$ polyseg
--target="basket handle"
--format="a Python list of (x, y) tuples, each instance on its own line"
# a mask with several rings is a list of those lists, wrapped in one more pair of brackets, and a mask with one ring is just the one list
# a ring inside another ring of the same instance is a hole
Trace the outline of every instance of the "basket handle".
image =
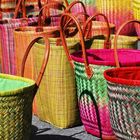
[(139, 23), (140, 25), (140, 21), (136, 20), (130, 20), (125, 22), (124, 22), (117, 31), (114, 38), (114, 55), (115, 59), (116, 67), (120, 67), (120, 65), (117, 51), (117, 43), (118, 37), (123, 28), (127, 25), (131, 23)]
[[(41, 19), (42, 15), (42, 11), (44, 13), (43, 17), (44, 18), (45, 17), (45, 13), (46, 11), (45, 10), (47, 10), (51, 8), (60, 10), (65, 9), (65, 6), (61, 3), (57, 1), (52, 1), (49, 3), (47, 3), (40, 9), (38, 19), (38, 27), (39, 29), (42, 25), (43, 27), (42, 22), (42, 17)], [(49, 19), (50, 18), (49, 11), (47, 13), (47, 18)], [(60, 16), (60, 14), (58, 15), (54, 15), (54, 17)], [(44, 12), (43, 11), (44, 9)]]
[(81, 4), (81, 5), (83, 9), (83, 13), (76, 13), (75, 17), (76, 15), (76, 17), (82, 15), (84, 15), (84, 22), (87, 20), (88, 14), (85, 6), (83, 2), (78, 0), (76, 1), (74, 1), (71, 3), (70, 4), (66, 9), (65, 12), (68, 13), (66, 12), (70, 13), (70, 10), (77, 4)]
[(34, 40), (33, 39), (27, 48), (24, 55), (21, 66), (21, 76), (23, 77), (24, 76), (25, 64), (28, 56), (31, 49), (35, 43), (36, 42), (42, 38), (45, 40), (45, 44), (46, 48), (45, 49), (45, 53), (43, 61), (40, 72), (39, 73), (38, 77), (36, 81), (36, 84), (38, 88), (40, 84), (45, 70), (46, 66), (47, 65), (50, 51), (50, 46), (49, 41), (46, 34), (42, 34), (42, 37), (41, 34), (38, 38), (37, 36)]
[[(95, 20), (96, 17), (98, 16), (102, 16), (104, 19), (106, 23), (108, 31), (107, 29), (107, 35), (106, 39), (104, 43), (104, 48), (106, 49), (111, 47), (110, 35), (111, 33), (109, 22), (107, 18), (104, 14), (100, 13), (98, 13), (88, 18), (84, 25), (83, 30), (85, 36), (87, 39), (90, 32), (92, 29), (91, 30), (92, 26), (92, 21)], [(89, 28), (88, 30), (86, 29)]]
[[(79, 33), (80, 41), (82, 48), (83, 55), (85, 68), (85, 71), (89, 79), (92, 77), (93, 73), (92, 69), (91, 69), (87, 60), (87, 58), (85, 46), (84, 38), (81, 26), (80, 25), (75, 16), (74, 16), (69, 13), (65, 13), (61, 16), (60, 25), (60, 34), (62, 41), (63, 46), (66, 53), (68, 59), (73, 69), (74, 69), (74, 65), (68, 49), (67, 45), (64, 31), (68, 25), (67, 22), (64, 21), (64, 19), (72, 19), (75, 24), (77, 29), (78, 29)], [(65, 25), (66, 23), (66, 27)]]

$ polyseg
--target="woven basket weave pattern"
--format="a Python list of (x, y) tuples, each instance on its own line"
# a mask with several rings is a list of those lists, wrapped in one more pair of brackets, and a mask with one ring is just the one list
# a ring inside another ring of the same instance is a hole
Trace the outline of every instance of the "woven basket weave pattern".
[[(88, 81), (84, 70), (84, 65), (81, 63), (74, 62), (75, 66), (76, 81), (78, 92), (77, 90), (79, 105), (80, 103), (80, 112), (81, 118), (86, 130), (90, 130), (94, 131), (91, 133), (99, 134), (99, 130), (97, 118), (96, 116), (95, 105), (91, 99), (91, 97), (86, 95), (88, 95), (88, 92), (90, 92), (94, 98), (95, 101), (97, 105), (99, 113), (101, 126), (103, 136), (104, 135), (109, 136), (113, 135), (113, 134), (110, 123), (109, 113), (108, 104), (107, 87), (106, 82), (103, 76), (103, 71), (111, 67), (106, 66), (102, 66), (92, 65), (93, 66), (94, 76), (89, 80)], [(80, 97), (83, 92), (85, 92), (84, 96), (80, 99)]]
[[(56, 46), (56, 39), (52, 39), (51, 48), (49, 59), (46, 70), (43, 77), (38, 93), (35, 99), (36, 109), (37, 115), (40, 119), (48, 122), (60, 128), (64, 128), (71, 127), (80, 122), (79, 115), (79, 111), (77, 105), (76, 90), (75, 83), (74, 74), (70, 66), (66, 57), (66, 55), (62, 46)], [(42, 44), (36, 44), (35, 49), (33, 49), (34, 53), (34, 60), (38, 60), (34, 62), (34, 70), (35, 74), (37, 74), (39, 70), (44, 51), (44, 45)], [(69, 47), (70, 51), (72, 52), (74, 51), (73, 47)], [(75, 42), (75, 40), (71, 38), (70, 43)]]
[[(31, 129), (32, 111), (32, 105), (34, 94), (34, 89), (33, 91), (34, 86), (35, 85), (27, 87), (26, 87), (13, 90), (9, 91), (1, 91), (0, 98), (0, 139), (3, 140), (30, 140), (31, 133)], [(24, 81), (23, 80), (23, 78), (10, 76), (2, 74), (0, 75), (1, 81), (2, 79), (11, 80), (18, 80), (21, 82), (20, 80)], [(26, 82), (28, 82), (27, 79)]]
[(140, 95), (137, 93), (140, 93), (140, 88), (136, 86), (126, 86), (119, 84), (108, 82), (108, 92), (110, 100), (109, 104), (111, 121), (112, 127), (114, 130), (114, 132), (118, 137), (130, 140), (139, 140), (140, 138), (140, 129), (139, 125), (140, 119), (140, 100), (137, 99), (140, 99)]
[[(138, 40), (138, 38), (136, 37), (124, 36), (120, 35), (118, 39), (118, 43), (117, 48), (120, 49), (120, 48), (127, 49), (136, 49), (137, 48), (136, 44)], [(96, 49), (102, 49), (104, 45), (105, 40), (99, 39), (95, 39), (92, 44), (91, 47), (91, 48)], [(114, 35), (111, 35), (110, 39), (111, 43), (111, 47), (113, 50), (114, 47), (114, 43), (113, 45), (114, 41)]]

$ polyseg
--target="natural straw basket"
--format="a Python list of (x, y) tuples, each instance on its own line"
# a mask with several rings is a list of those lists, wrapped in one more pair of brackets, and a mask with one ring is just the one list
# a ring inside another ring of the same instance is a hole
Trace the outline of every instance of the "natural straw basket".
[[(66, 55), (63, 48), (61, 44), (61, 40), (57, 40), (57, 38), (49, 38), (51, 47), (49, 59), (46, 70), (45, 71), (38, 93), (35, 99), (35, 109), (36, 114), (41, 120), (46, 121), (57, 127), (62, 128), (67, 128), (79, 124), (80, 120), (79, 116), (79, 112), (76, 94), (76, 90), (74, 74), (66, 58)], [(34, 73), (37, 74), (40, 67), (40, 58), (41, 60), (44, 52), (44, 44), (43, 42), (39, 42), (35, 44), (35, 48), (33, 54), (34, 60), (38, 60), (39, 61), (34, 61)], [(67, 41), (69, 45), (69, 48), (70, 52), (74, 52), (76, 48), (72, 45), (79, 41), (78, 39), (74, 38), (68, 38)], [(39, 54), (41, 55), (36, 55)]]
[[(136, 20), (140, 20), (140, 1), (138, 0), (134, 0), (132, 1), (133, 7), (133, 11), (134, 17)], [(135, 24), (136, 30), (138, 35), (140, 36), (140, 25), (139, 24)]]
[[(121, 24), (126, 21), (129, 20), (134, 19), (133, 16), (132, 8), (132, 4), (131, 1), (133, 0), (96, 0), (96, 7), (97, 12), (102, 13), (104, 13), (107, 17), (110, 23), (111, 23), (115, 24), (116, 28), (116, 32), (117, 31)], [(121, 33), (121, 34), (126, 35), (130, 35), (135, 32), (133, 24), (131, 24), (125, 28)], [(101, 20), (103, 20), (100, 17), (98, 18)]]
[[(65, 8), (62, 4), (56, 2), (50, 3), (43, 6), (39, 13), (38, 21), (38, 25), (36, 26), (30, 26), (22, 27), (15, 29), (14, 34), (15, 54), (14, 52), (15, 58), (16, 75), (20, 75), (21, 62), (23, 58), (23, 55), (30, 41), (36, 37), (36, 35), (47, 33), (48, 37), (58, 37), (59, 35), (59, 26), (42, 26), (41, 11), (45, 8), (49, 9), (47, 8), (62, 6), (60, 7)], [(33, 64), (32, 51), (29, 56), (25, 67), (25, 77), (33, 79)], [(22, 48), (21, 46), (22, 43)]]
[[(63, 45), (69, 61), (75, 72), (77, 89), (78, 100), (79, 104), (80, 112), (81, 119), (85, 128), (85, 130), (93, 135), (95, 135), (104, 139), (115, 139), (111, 126), (110, 121), (108, 103), (109, 99), (108, 99), (106, 82), (103, 76), (103, 72), (108, 69), (112, 67), (115, 67), (117, 63), (121, 62), (120, 63), (123, 66), (140, 65), (140, 51), (136, 50), (124, 49), (120, 49), (116, 50), (116, 48), (112, 49), (93, 49), (85, 50), (85, 46), (86, 47), (91, 45), (91, 43), (87, 41), (84, 41), (82, 30), (79, 25), (77, 20), (69, 14), (63, 14), (61, 21), (61, 34)], [(70, 55), (70, 54), (67, 48), (67, 44), (64, 35), (65, 24), (63, 22), (63, 17), (64, 19), (66, 15), (66, 17), (68, 16), (72, 18), (75, 22), (79, 30), (80, 39), (80, 43), (79, 43), (74, 46), (78, 46), (77, 45), (82, 47), (82, 51), (79, 51), (74, 53)], [(119, 62), (118, 61), (118, 59), (114, 59), (114, 52), (115, 52), (118, 51), (119, 57)], [(91, 17), (95, 19), (95, 16)], [(91, 40), (93, 39), (95, 38), (91, 38)]]
[(1, 122), (0, 129), (0, 139), (3, 140), (30, 140), (31, 138), (31, 131), (32, 111), (32, 105), (33, 99), (36, 93), (41, 81), (46, 65), (48, 60), (49, 52), (49, 41), (47, 40), (45, 35), (37, 38), (30, 43), (26, 52), (24, 56), (24, 58), (22, 62), (22, 70), (21, 74), (23, 77), (24, 71), (24, 64), (25, 66), (26, 59), (31, 48), (36, 41), (42, 38), (42, 37), (45, 38), (46, 49), (45, 54), (44, 60), (42, 65), (40, 73), (36, 81), (36, 82), (25, 78), (4, 74), (0, 74), (0, 118)]

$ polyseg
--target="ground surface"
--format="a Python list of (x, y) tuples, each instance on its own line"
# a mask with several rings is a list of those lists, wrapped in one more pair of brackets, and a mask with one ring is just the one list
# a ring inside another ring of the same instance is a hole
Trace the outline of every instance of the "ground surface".
[(62, 129), (56, 128), (49, 124), (41, 121), (35, 116), (33, 116), (32, 127), (33, 130), (32, 135), (32, 140), (101, 140), (91, 135), (86, 133), (84, 130), (83, 126), (79, 126), (67, 129)]

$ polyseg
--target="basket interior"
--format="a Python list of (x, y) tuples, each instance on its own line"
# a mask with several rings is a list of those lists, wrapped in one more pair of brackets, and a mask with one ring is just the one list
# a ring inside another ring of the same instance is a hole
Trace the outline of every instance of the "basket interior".
[(16, 90), (20, 90), (21, 88), (21, 90), (26, 87), (30, 87), (30, 86), (34, 85), (34, 81), (24, 78), (21, 77), (8, 75), (4, 74), (5, 75), (0, 75), (0, 93), (7, 92), (7, 91), (11, 92)]
[(135, 86), (140, 86), (140, 67), (121, 67), (123, 68), (118, 68), (110, 69), (105, 71), (104, 75), (106, 79), (107, 80), (114, 83), (129, 85), (132, 86), (130, 85)]

